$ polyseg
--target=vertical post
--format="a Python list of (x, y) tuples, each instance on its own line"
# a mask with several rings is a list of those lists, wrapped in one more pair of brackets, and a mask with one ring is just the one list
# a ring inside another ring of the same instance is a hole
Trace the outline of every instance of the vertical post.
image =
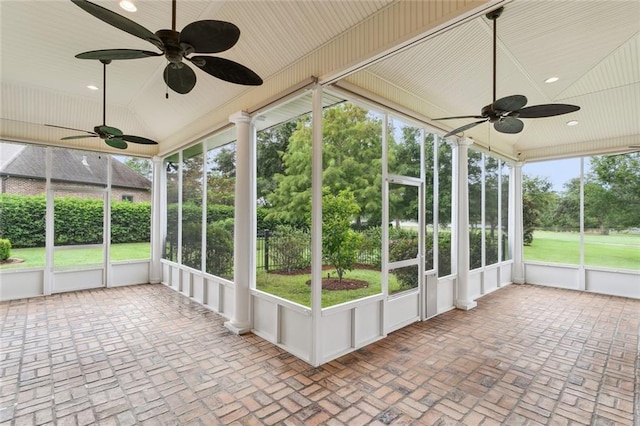
[(254, 234), (252, 225), (255, 214), (255, 196), (253, 180), (253, 169), (255, 152), (253, 148), (255, 136), (253, 131), (251, 117), (248, 113), (241, 111), (230, 116), (229, 120), (235, 124), (237, 133), (235, 207), (234, 248), (234, 275), (235, 291), (234, 310), (229, 321), (224, 323), (225, 327), (237, 334), (242, 334), (250, 331), (251, 327), (250, 316), (250, 296), (249, 291), (252, 274), (251, 268), (253, 264), (252, 260), (255, 253), (253, 240)]
[(270, 232), (267, 228), (267, 230), (264, 230), (263, 248), (264, 248), (263, 252), (264, 254), (264, 266), (265, 272), (269, 272), (269, 238)]
[(322, 103), (323, 91), (321, 86), (315, 85), (312, 94), (312, 174), (311, 178), (312, 186), (311, 191), (312, 195), (311, 228), (311, 304), (312, 326), (311, 365), (318, 366), (322, 361), (322, 335), (321, 331), (322, 287), (322, 166)]
[(584, 157), (580, 157), (580, 219), (579, 223), (580, 229), (580, 249), (579, 253), (580, 257), (579, 262), (578, 277), (578, 281), (577, 285), (579, 290), (586, 290), (586, 278), (585, 261), (584, 228), (584, 207), (585, 201), (584, 182)]
[(54, 285), (54, 234), (55, 230), (54, 211), (54, 193), (51, 187), (52, 163), (53, 147), (46, 147), (45, 165), (46, 180), (45, 187), (46, 194), (45, 233), (45, 267), (43, 289), (44, 295), (51, 295)]
[(512, 282), (521, 284), (525, 282), (523, 254), (523, 203), (522, 170), (523, 162), (517, 162), (512, 169), (512, 179), (510, 179), (510, 184), (509, 211), (513, 218), (513, 226), (509, 228), (513, 236), (512, 243), (513, 265), (512, 278)]
[(149, 282), (153, 284), (162, 282), (162, 271), (161, 262), (163, 241), (162, 216), (163, 211), (162, 200), (162, 184), (163, 180), (162, 159), (155, 155), (152, 159), (152, 189), (151, 228), (150, 232), (151, 238), (151, 258)]
[(456, 306), (458, 309), (469, 310), (476, 307), (477, 303), (473, 300), (470, 293), (469, 274), (469, 205), (468, 193), (468, 147), (472, 144), (472, 140), (467, 138), (459, 138), (454, 147), (457, 155), (455, 155), (457, 167), (457, 196), (454, 200), (457, 212), (455, 226), (457, 230), (457, 289)]

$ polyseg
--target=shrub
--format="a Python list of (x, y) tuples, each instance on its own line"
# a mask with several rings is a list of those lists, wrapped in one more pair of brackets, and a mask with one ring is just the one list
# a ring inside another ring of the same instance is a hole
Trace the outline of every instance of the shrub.
[(234, 223), (233, 219), (227, 219), (207, 224), (206, 267), (206, 272), (228, 279), (233, 279), (234, 255)]
[(0, 261), (4, 261), (8, 259), (10, 257), (11, 251), (11, 244), (9, 240), (7, 239), (0, 239)]
[(310, 237), (305, 231), (288, 225), (279, 225), (271, 235), (268, 242), (270, 253), (270, 257), (273, 262), (274, 267), (289, 272), (305, 268), (310, 265), (309, 249), (310, 243)]
[[(418, 251), (418, 240), (417, 233), (413, 231), (407, 231), (404, 237), (400, 239), (391, 240), (389, 250), (389, 260), (392, 262), (416, 258)], [(408, 266), (400, 268), (394, 270), (393, 273), (397, 278), (400, 284), (400, 290), (404, 290), (418, 287), (419, 280), (418, 269), (416, 266)]]

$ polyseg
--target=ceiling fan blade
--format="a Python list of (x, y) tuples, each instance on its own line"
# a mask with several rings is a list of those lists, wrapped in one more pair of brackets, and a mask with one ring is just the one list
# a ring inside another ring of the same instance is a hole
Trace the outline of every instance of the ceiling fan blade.
[(123, 135), (119, 137), (121, 138), (120, 139), (126, 140), (125, 141), (139, 144), (152, 145), (157, 145), (158, 143), (152, 140), (143, 137), (131, 135)]
[(123, 60), (144, 58), (163, 55), (159, 53), (149, 51), (130, 49), (106, 49), (104, 50), (99, 50), (84, 52), (74, 56), (79, 59), (104, 60)]
[(237, 26), (229, 22), (214, 20), (201, 20), (189, 24), (180, 32), (180, 43), (184, 43), (188, 44), (194, 48), (196, 53), (218, 53), (229, 49), (236, 44), (240, 36), (240, 31)]
[(495, 101), (492, 107), (494, 111), (498, 112), (515, 111), (519, 110), (525, 106), (527, 102), (527, 98), (522, 95), (513, 95), (504, 97)]
[(581, 110), (579, 106), (564, 104), (542, 104), (528, 107), (516, 111), (518, 117), (523, 118), (540, 118), (561, 115)]
[(101, 126), (96, 126), (94, 129), (95, 132), (102, 137), (103, 135), (106, 136), (112, 137), (113, 136), (119, 137), (123, 135), (122, 131), (114, 127), (106, 126), (107, 125), (103, 125)]
[(485, 119), (462, 126), (451, 131), (444, 135), (444, 138), (463, 132), (476, 126), (487, 121), (486, 119)]
[(75, 4), (90, 14), (99, 19), (119, 29), (144, 40), (146, 40), (161, 48), (163, 45), (162, 41), (153, 33), (147, 29), (133, 21), (114, 12), (85, 0), (70, 0)]
[(55, 125), (45, 124), (46, 127), (50, 127), (57, 128), (74, 131), (82, 132), (87, 133), (92, 135), (95, 133), (89, 131), (73, 128)]
[(59, 140), (68, 140), (81, 139), (99, 137), (99, 135), (95, 134), (87, 134), (89, 135), (84, 135), (70, 136), (64, 137)]
[(238, 63), (224, 58), (205, 56), (195, 56), (188, 59), (207, 73), (215, 77), (228, 82), (244, 85), (257, 86), (262, 85), (263, 81), (254, 71)]
[(128, 145), (124, 140), (117, 138), (108, 138), (104, 140), (106, 144), (114, 148), (121, 149), (125, 149), (129, 146)]
[(470, 118), (477, 119), (481, 119), (486, 117), (474, 115), (473, 116), (469, 115), (470, 116), (463, 116), (447, 117), (437, 118), (431, 119), (437, 121), (437, 120), (441, 120), (460, 119), (472, 119)]
[(513, 117), (506, 117), (494, 123), (494, 127), (496, 131), (507, 134), (514, 134), (518, 133), (522, 131), (524, 127), (524, 123), (517, 118)]
[(174, 91), (180, 94), (185, 94), (190, 92), (196, 84), (196, 76), (194, 71), (190, 67), (183, 63), (181, 68), (175, 67), (173, 64), (169, 63), (165, 68), (163, 75), (165, 83)]

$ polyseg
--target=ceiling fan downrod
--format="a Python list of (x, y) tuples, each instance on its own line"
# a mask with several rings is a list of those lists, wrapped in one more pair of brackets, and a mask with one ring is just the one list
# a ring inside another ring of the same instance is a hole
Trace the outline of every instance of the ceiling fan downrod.
[(493, 97), (492, 102), (496, 102), (496, 84), (497, 78), (496, 74), (497, 64), (497, 18), (500, 17), (504, 9), (505, 8), (501, 7), (490, 12), (485, 15), (488, 19), (493, 21)]

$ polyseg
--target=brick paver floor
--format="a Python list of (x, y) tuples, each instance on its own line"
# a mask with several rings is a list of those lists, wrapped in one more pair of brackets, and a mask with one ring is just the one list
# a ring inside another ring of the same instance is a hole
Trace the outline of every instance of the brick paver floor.
[(529, 285), (511, 285), (478, 300), (478, 307), (471, 311), (452, 311), (425, 322), (413, 324), (372, 345), (315, 369), (255, 335), (236, 336), (224, 329), (222, 317), (162, 285), (145, 285), (77, 292), (1, 303), (0, 423), (77, 425), (98, 424), (206, 424), (361, 425), (365, 424), (486, 425), (639, 425), (640, 396), (639, 350), (640, 301)]

